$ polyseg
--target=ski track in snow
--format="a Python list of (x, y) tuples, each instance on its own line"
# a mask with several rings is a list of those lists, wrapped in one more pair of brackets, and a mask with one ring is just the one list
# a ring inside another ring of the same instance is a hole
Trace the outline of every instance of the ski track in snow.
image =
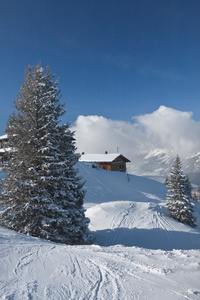
[(52, 300), (61, 299), (106, 299), (128, 299), (161, 299), (164, 292), (164, 299), (199, 299), (200, 293), (200, 288), (197, 290), (197, 278), (200, 271), (200, 264), (196, 262), (200, 259), (200, 254), (198, 250), (185, 251), (181, 250), (168, 251), (156, 250), (155, 251), (133, 247), (116, 246), (112, 247), (88, 246), (71, 246), (59, 245), (49, 242), (38, 241), (38, 239), (31, 240), (11, 247), (10, 243), (4, 243), (0, 261), (2, 266), (4, 262), (3, 275), (1, 271), (0, 280), (1, 288), (0, 295), (0, 299), (18, 300), (33, 299), (48, 299)]

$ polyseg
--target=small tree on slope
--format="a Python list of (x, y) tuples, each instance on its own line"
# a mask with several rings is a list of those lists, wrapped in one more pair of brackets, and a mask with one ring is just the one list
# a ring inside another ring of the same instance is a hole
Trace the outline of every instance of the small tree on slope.
[(195, 218), (193, 216), (193, 205), (191, 201), (191, 193), (189, 179), (182, 173), (181, 166), (181, 162), (179, 156), (177, 156), (172, 167), (170, 174), (168, 178), (167, 185), (168, 190), (167, 195), (167, 208), (170, 212), (170, 215), (175, 219), (183, 223), (187, 224), (191, 226), (196, 226), (195, 222)]
[(60, 126), (60, 116), (65, 113), (64, 106), (59, 103), (59, 92), (57, 86), (58, 82), (53, 82), (53, 77), (48, 66), (45, 75), (42, 66), (38, 65), (33, 69), (28, 66), (20, 94), (18, 94), (15, 104), (15, 111), (9, 118), (7, 128), (8, 139), (12, 150), (8, 153), (9, 159), (5, 169), (7, 175), (2, 184), (2, 192), (0, 196), (1, 203), (4, 205), (4, 210), (1, 216), (0, 223), (1, 225), (25, 234), (67, 244), (78, 244), (87, 243), (90, 237), (88, 227), (89, 219), (85, 217), (83, 205), (84, 194), (83, 185), (75, 167), (79, 157), (75, 152), (75, 144), (74, 133), (69, 130), (69, 123)]

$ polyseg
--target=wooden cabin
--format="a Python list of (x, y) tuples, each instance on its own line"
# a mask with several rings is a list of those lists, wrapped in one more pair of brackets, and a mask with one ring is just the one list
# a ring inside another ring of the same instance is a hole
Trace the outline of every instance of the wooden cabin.
[(95, 166), (95, 165), (105, 170), (111, 171), (115, 171), (126, 172), (126, 163), (129, 162), (130, 162), (130, 160), (121, 154), (112, 153), (108, 154), (106, 151), (105, 154), (84, 154), (84, 152), (81, 156), (80, 161), (84, 162), (91, 163)]

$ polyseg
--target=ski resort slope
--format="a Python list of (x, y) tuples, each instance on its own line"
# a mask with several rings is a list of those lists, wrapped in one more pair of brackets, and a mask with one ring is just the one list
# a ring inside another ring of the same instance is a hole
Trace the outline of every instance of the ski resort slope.
[(50, 299), (54, 300), (61, 299), (80, 299), (84, 300), (89, 299), (121, 299), (125, 300), (136, 299), (140, 300), (147, 299), (163, 300), (184, 299), (200, 299), (200, 233), (199, 214), (200, 210), (198, 202), (195, 207), (198, 225), (195, 229), (184, 225), (170, 218), (164, 206), (166, 189), (161, 183), (143, 177), (131, 176), (116, 172), (110, 172), (98, 169), (94, 169), (84, 163), (79, 163), (80, 174), (86, 182), (85, 187), (87, 191), (85, 201), (86, 215), (91, 218), (90, 229), (95, 238), (93, 246), (69, 246), (55, 243), (23, 235), (0, 227), (0, 299)]

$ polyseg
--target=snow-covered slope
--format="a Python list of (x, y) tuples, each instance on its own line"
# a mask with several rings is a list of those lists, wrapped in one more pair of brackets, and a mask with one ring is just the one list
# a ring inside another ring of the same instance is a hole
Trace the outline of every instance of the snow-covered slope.
[(86, 181), (85, 185), (87, 192), (85, 199), (86, 214), (91, 218), (90, 228), (95, 238), (94, 244), (90, 246), (68, 246), (25, 236), (0, 227), (0, 299), (80, 299), (121, 299), (125, 300), (134, 299), (199, 299), (200, 295), (199, 277), (200, 269), (200, 228), (199, 219), (200, 209), (196, 203), (196, 215), (198, 219), (198, 227), (193, 229), (170, 218), (164, 206), (166, 189), (161, 183), (146, 178), (135, 176), (128, 176), (122, 173), (106, 171), (89, 167), (84, 163), (79, 163), (80, 173)]
[[(81, 175), (86, 181), (86, 186), (87, 192), (85, 200), (85, 206), (87, 209), (87, 215), (91, 220), (90, 228), (94, 233), (95, 238), (98, 245), (106, 246), (120, 244), (127, 246), (136, 246), (155, 249), (171, 250), (175, 248), (180, 249), (200, 249), (200, 232), (182, 224), (169, 217), (169, 213), (165, 208), (165, 202), (166, 190), (165, 186), (161, 183), (150, 179), (132, 175), (127, 176), (126, 174), (118, 172), (115, 173), (89, 167), (84, 163), (80, 163), (79, 167)], [(196, 211), (198, 222), (200, 222), (199, 213), (200, 204), (196, 203)]]
[(106, 202), (117, 201), (125, 201), (129, 200), (132, 201), (147, 202), (151, 201), (157, 203), (164, 199), (166, 194), (166, 190), (165, 186), (161, 183), (150, 179), (138, 176), (132, 175), (128, 175), (124, 173), (118, 172), (111, 172), (103, 170), (99, 168), (93, 168), (82, 162), (78, 164), (80, 172), (80, 174), (86, 182), (85, 185), (87, 192), (85, 199), (86, 208), (94, 203), (98, 204)]

